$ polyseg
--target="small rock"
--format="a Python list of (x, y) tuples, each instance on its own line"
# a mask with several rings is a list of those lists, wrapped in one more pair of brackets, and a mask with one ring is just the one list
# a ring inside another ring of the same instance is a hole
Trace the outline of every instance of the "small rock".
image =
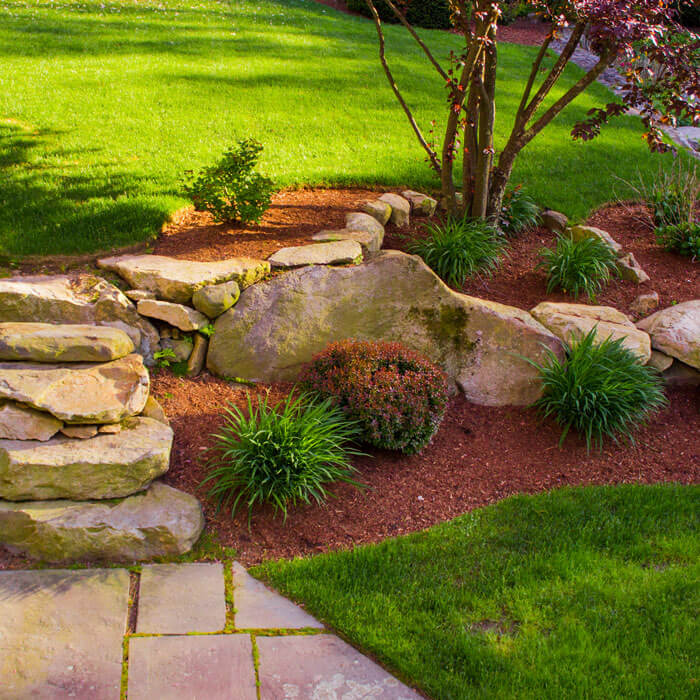
[(168, 338), (172, 338), (172, 328), (169, 326), (164, 326), (164, 327), (160, 329), (159, 334), (161, 339)]
[(358, 242), (362, 247), (366, 254), (378, 253), (381, 248), (382, 238), (375, 233), (364, 231), (352, 231), (348, 229), (341, 229), (339, 230), (325, 230), (313, 235), (312, 240), (321, 242), (330, 241), (350, 240)]
[(353, 231), (365, 231), (373, 234), (379, 238), (383, 243), (384, 233), (384, 227), (373, 217), (365, 213), (354, 212), (346, 214), (346, 229)]
[(401, 193), (403, 197), (410, 202), (413, 211), (417, 214), (423, 216), (432, 216), (434, 213), (437, 206), (437, 200), (426, 195), (412, 190), (408, 190)]
[(62, 427), (63, 423), (50, 414), (27, 407), (12, 401), (0, 401), (0, 439), (15, 440), (26, 440), (47, 441), (57, 433)]
[(175, 356), (173, 362), (183, 362), (187, 360), (192, 352), (193, 344), (191, 340), (181, 339), (183, 340), (175, 339), (170, 339), (164, 338), (161, 342), (163, 348), (171, 350)]
[(215, 285), (210, 285), (197, 290), (194, 292), (192, 300), (194, 307), (209, 318), (212, 319), (216, 318), (233, 306), (237, 302), (240, 295), (240, 288), (236, 281), (230, 281)]
[(98, 433), (103, 434), (119, 434), (122, 430), (122, 423), (115, 423), (113, 424), (105, 424), (98, 427)]
[(546, 210), (542, 212), (541, 217), (542, 225), (549, 230), (557, 234), (563, 233), (567, 229), (568, 223), (568, 218), (565, 214), (552, 210)]
[(362, 211), (372, 216), (383, 226), (387, 224), (391, 216), (392, 208), (390, 204), (381, 200), (366, 200), (359, 205)]
[(673, 362), (673, 358), (665, 354), (655, 350), (653, 350), (649, 361), (647, 364), (658, 370), (659, 372), (663, 372), (671, 366)]
[(268, 258), (273, 268), (287, 268), (318, 264), (319, 265), (346, 264), (352, 263), (362, 259), (362, 248), (358, 242), (350, 240), (342, 240), (333, 242), (317, 243), (309, 245), (282, 248)]
[(680, 387), (695, 387), (700, 386), (700, 371), (685, 364), (675, 359), (670, 368), (663, 372), (662, 376), (667, 386)]
[(98, 427), (95, 425), (68, 425), (61, 428), (60, 432), (67, 437), (82, 440), (94, 437), (98, 434)]
[(612, 238), (608, 232), (594, 227), (586, 226), (575, 226), (570, 229), (572, 238), (575, 242), (588, 238), (595, 238), (606, 244), (616, 255), (620, 255), (624, 252), (622, 246)]
[(158, 401), (153, 396), (149, 395), (143, 410), (141, 416), (154, 419), (159, 422), (169, 426), (169, 420), (168, 420), (164, 410)]
[(632, 253), (628, 253), (618, 258), (617, 265), (619, 275), (622, 279), (640, 284), (649, 281), (649, 277), (641, 267)]
[(141, 300), (150, 299), (155, 299), (156, 297), (155, 293), (145, 290), (136, 289), (132, 289), (124, 292), (125, 296), (127, 296), (131, 301), (137, 302)]
[(410, 222), (410, 214), (411, 206), (409, 201), (403, 197), (394, 193), (385, 193), (378, 199), (390, 205), (392, 210), (389, 222), (399, 227), (407, 227)]
[(695, 299), (663, 309), (637, 323), (637, 327), (650, 334), (653, 347), (695, 368), (700, 368), (700, 299)]
[(206, 360), (208, 345), (208, 340), (200, 334), (196, 334), (194, 337), (194, 346), (187, 364), (187, 376), (195, 376), (199, 375), (203, 368)]
[(105, 362), (121, 358), (134, 351), (134, 343), (124, 331), (113, 327), (77, 324), (19, 323), (0, 323), (0, 360), (46, 362), (54, 363), (65, 362)]
[(189, 307), (179, 304), (171, 302), (155, 300), (142, 300), (138, 302), (137, 307), (139, 314), (164, 321), (177, 328), (184, 331), (194, 331), (204, 327), (209, 323), (208, 318), (203, 314)]
[(653, 292), (639, 295), (630, 305), (630, 310), (637, 316), (642, 317), (647, 315), (654, 311), (659, 306), (659, 296), (657, 292)]

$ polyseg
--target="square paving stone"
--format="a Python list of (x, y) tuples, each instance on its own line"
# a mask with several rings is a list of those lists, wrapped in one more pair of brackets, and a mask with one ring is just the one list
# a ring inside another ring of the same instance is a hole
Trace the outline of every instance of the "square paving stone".
[(156, 634), (184, 634), (192, 632), (218, 632), (224, 629), (226, 621), (225, 589), (222, 563), (188, 563), (182, 564), (149, 565), (142, 568), (140, 584), (137, 623), (137, 632)]
[(131, 637), (129, 644), (128, 700), (256, 700), (257, 696), (251, 639), (248, 635), (234, 634), (228, 635), (166, 636), (162, 637)]
[(0, 698), (5, 700), (81, 698), (118, 700), (120, 696), (123, 636), (126, 630), (128, 608), (129, 574), (125, 569), (94, 569), (78, 571), (57, 570), (0, 572)]
[(334, 635), (318, 634), (313, 636), (257, 637), (261, 700), (279, 700), (283, 698), (293, 698), (297, 700), (317, 700), (321, 698), (371, 698), (378, 697), (382, 700), (418, 700), (421, 696), (400, 682), (385, 670)]
[(282, 629), (321, 628), (324, 626), (302, 609), (290, 601), (269, 589), (263, 584), (248, 574), (244, 567), (237, 562), (233, 563), (235, 621), (236, 629)]

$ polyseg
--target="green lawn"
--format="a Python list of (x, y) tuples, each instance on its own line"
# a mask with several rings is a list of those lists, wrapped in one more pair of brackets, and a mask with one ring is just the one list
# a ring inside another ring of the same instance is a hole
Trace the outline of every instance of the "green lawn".
[(347, 551), (287, 562), (269, 563), (252, 571), (268, 579), (284, 593), (306, 604), (309, 610), (433, 698), (698, 698), (700, 647), (698, 617), (700, 602), (700, 487), (627, 485), (560, 490), (535, 496), (517, 496), (417, 534)]
[[(265, 143), (264, 169), (281, 185), (371, 183), (429, 188), (436, 183), (379, 68), (374, 27), (368, 20), (342, 15), (310, 0), (147, 0), (77, 1), (5, 0), (0, 5), (0, 252), (11, 256), (93, 251), (143, 240), (154, 234), (170, 212), (185, 203), (178, 189), (182, 171), (210, 162), (238, 137), (253, 136)], [(656, 171), (658, 156), (650, 156), (640, 138), (642, 128), (634, 118), (620, 119), (593, 144), (573, 143), (569, 136), (571, 125), (591, 107), (609, 101), (610, 93), (597, 85), (528, 148), (518, 166), (514, 182), (524, 182), (540, 203), (560, 209), (575, 218), (584, 217), (592, 208), (612, 198), (617, 176)], [(398, 79), (422, 124), (444, 117), (444, 93), (408, 36), (398, 27), (386, 28)], [(503, 45), (499, 65), (499, 139), (505, 134), (534, 51), (530, 48)], [(428, 41), (442, 57), (458, 45), (455, 37), (440, 31), (424, 31)], [(579, 73), (573, 68), (567, 75), (568, 82)]]

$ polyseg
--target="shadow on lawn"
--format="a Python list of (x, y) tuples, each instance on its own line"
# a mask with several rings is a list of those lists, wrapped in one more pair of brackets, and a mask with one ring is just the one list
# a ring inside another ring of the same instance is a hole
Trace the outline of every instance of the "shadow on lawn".
[(41, 158), (32, 159), (34, 148), (53, 145), (62, 132), (47, 130), (36, 130), (27, 125), (0, 123), (0, 254), (5, 258), (26, 255), (76, 254), (110, 249), (143, 241), (153, 236), (167, 218), (169, 209), (143, 194), (144, 184), (149, 178), (123, 170), (114, 172), (112, 163), (86, 168), (80, 157), (99, 149), (67, 149), (56, 146)]

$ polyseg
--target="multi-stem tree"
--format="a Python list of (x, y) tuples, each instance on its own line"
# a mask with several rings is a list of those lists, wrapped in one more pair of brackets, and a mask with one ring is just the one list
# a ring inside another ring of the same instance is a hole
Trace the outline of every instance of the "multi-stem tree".
[[(407, 20), (398, 0), (383, 0), (416, 41), (446, 88), (448, 113), (441, 148), (425, 137), (394, 79), (386, 57), (383, 27), (373, 0), (366, 0), (378, 32), (380, 59), (390, 85), (441, 182), (442, 195), (450, 212), (463, 212), (475, 218), (497, 217), (502, 207), (504, 194), (517, 156), (551, 121), (608, 68), (615, 65), (624, 81), (618, 100), (592, 110), (585, 121), (576, 125), (571, 135), (586, 141), (596, 136), (608, 118), (636, 109), (646, 127), (645, 139), (652, 150), (667, 150), (660, 127), (675, 124), (681, 116), (700, 124), (700, 37), (678, 24), (675, 0), (527, 0), (550, 27), (533, 63), (528, 77), (523, 82), (523, 92), (507, 142), (499, 154), (494, 147), (497, 89), (498, 22), (507, 0), (449, 0), (454, 28), (464, 40), (462, 52), (450, 54), (449, 63), (439, 61)], [(545, 110), (543, 105), (583, 39), (599, 59), (593, 67)], [(567, 40), (553, 63), (547, 60), (552, 42), (561, 37)], [(461, 159), (461, 199), (458, 195), (455, 170)]]

